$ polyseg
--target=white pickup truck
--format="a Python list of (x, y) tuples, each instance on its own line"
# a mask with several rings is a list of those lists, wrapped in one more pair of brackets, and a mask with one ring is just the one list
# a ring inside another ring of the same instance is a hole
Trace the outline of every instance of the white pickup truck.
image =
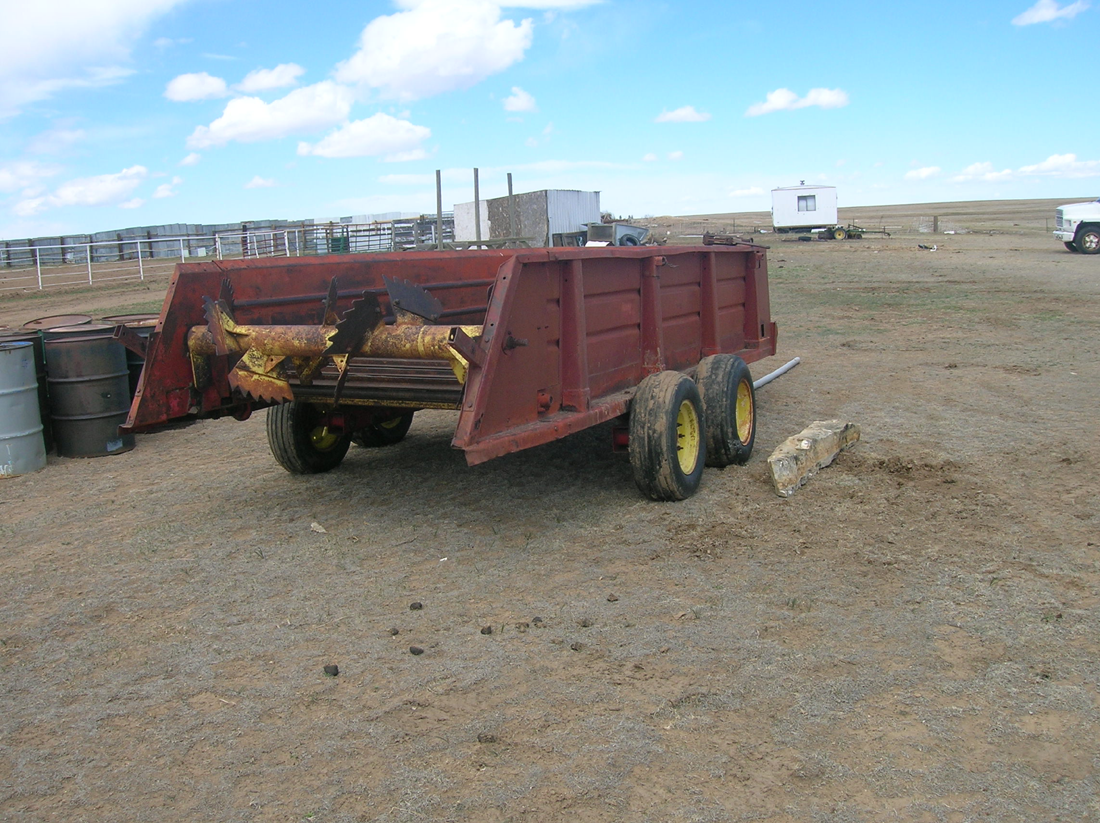
[(1056, 210), (1056, 227), (1054, 233), (1055, 237), (1061, 240), (1070, 251), (1091, 254), (1100, 253), (1100, 199), (1091, 202), (1063, 205)]

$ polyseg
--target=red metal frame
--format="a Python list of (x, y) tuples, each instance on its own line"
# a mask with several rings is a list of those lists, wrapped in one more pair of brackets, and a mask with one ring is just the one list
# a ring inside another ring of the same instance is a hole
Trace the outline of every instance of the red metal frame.
[(241, 414), (246, 405), (229, 390), (225, 372), (233, 363), (211, 362), (212, 383), (201, 391), (195, 388), (186, 337), (191, 327), (206, 325), (202, 297), (228, 296), (238, 324), (320, 325), (331, 278), (338, 280), (338, 313), (343, 313), (366, 290), (378, 295), (389, 312), (383, 277), (400, 278), (424, 287), (444, 304), (443, 324), (482, 325), (482, 335), (454, 343), (470, 363), (453, 444), (464, 451), (470, 465), (562, 437), (627, 413), (635, 389), (646, 375), (669, 368), (690, 373), (702, 357), (721, 352), (736, 354), (749, 363), (776, 353), (776, 325), (770, 320), (765, 249), (750, 245), (691, 247), (624, 247), (424, 252), (271, 260), (227, 261), (177, 265), (155, 332), (149, 338), (145, 368), (125, 430), (144, 431), (180, 418)]

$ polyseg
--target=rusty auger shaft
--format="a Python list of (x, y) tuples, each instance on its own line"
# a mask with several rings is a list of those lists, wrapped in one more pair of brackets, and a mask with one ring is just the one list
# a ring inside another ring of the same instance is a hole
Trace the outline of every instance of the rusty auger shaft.
[(196, 326), (189, 331), (188, 344), (193, 363), (208, 356), (224, 353), (242, 355), (236, 366), (229, 375), (230, 383), (257, 400), (286, 401), (293, 399), (293, 392), (282, 365), (287, 358), (302, 363), (328, 358), (343, 370), (338, 357), (365, 357), (448, 361), (459, 383), (465, 383), (469, 361), (453, 343), (482, 335), (482, 327), (477, 325), (448, 326), (436, 325), (379, 326), (367, 332), (360, 343), (345, 354), (330, 353), (330, 344), (338, 329), (333, 325), (312, 326), (286, 325), (237, 325), (227, 318), (222, 318), (225, 352), (218, 352), (220, 331), (212, 331), (211, 326)]

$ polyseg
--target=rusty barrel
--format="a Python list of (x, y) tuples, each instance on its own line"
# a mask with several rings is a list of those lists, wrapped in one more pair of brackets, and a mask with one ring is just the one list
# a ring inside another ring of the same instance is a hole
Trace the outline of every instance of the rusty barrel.
[(93, 457), (121, 453), (135, 447), (133, 434), (121, 435), (117, 429), (126, 419), (130, 404), (129, 377), (125, 348), (112, 337), (113, 326), (106, 324), (84, 324), (77, 326), (54, 328), (44, 332), (46, 359), (54, 434), (58, 455), (66, 457)]
[[(155, 328), (159, 318), (158, 314), (130, 314), (126, 315), (114, 315), (101, 318), (101, 322), (116, 325), (125, 325), (146, 341)], [(126, 350), (129, 375), (129, 388), (131, 400), (135, 394), (144, 365), (144, 357), (140, 354), (127, 348)]]
[(28, 342), (32, 344), (37, 383), (38, 404), (40, 416), (43, 427), (43, 437), (47, 454), (51, 452), (54, 446), (53, 442), (44, 348), (43, 340), (41, 334), (35, 330), (16, 331), (11, 329), (0, 332), (0, 343), (17, 342)]
[(0, 477), (10, 477), (38, 471), (46, 466), (46, 452), (42, 433), (43, 429), (38, 404), (38, 389), (35, 369), (33, 343), (28, 341), (0, 342)]

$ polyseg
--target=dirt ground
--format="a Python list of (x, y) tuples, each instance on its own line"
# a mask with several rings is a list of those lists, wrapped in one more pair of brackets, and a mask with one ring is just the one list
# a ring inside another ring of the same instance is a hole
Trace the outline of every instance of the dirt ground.
[[(700, 493), (680, 504), (643, 501), (605, 427), (470, 469), (449, 446), (453, 415), (421, 412), (405, 442), (385, 450), (354, 449), (338, 471), (310, 478), (287, 475), (269, 456), (262, 415), (140, 436), (134, 452), (87, 461), (50, 457), (46, 470), (0, 483), (0, 819), (35, 821), (951, 821), (1100, 821), (1100, 547), (1100, 258), (1068, 253), (1048, 234), (1049, 202), (951, 205), (950, 234), (916, 234), (917, 207), (874, 210), (894, 235), (841, 242), (768, 241), (773, 314), (780, 326), (780, 354), (752, 367), (758, 377), (798, 355), (802, 365), (759, 391), (757, 449), (748, 466), (706, 471)], [(815, 419), (856, 421), (863, 439), (788, 500), (773, 494), (765, 461), (774, 447)], [(0, 324), (74, 310), (108, 315), (158, 301), (165, 284), (0, 299)]]

